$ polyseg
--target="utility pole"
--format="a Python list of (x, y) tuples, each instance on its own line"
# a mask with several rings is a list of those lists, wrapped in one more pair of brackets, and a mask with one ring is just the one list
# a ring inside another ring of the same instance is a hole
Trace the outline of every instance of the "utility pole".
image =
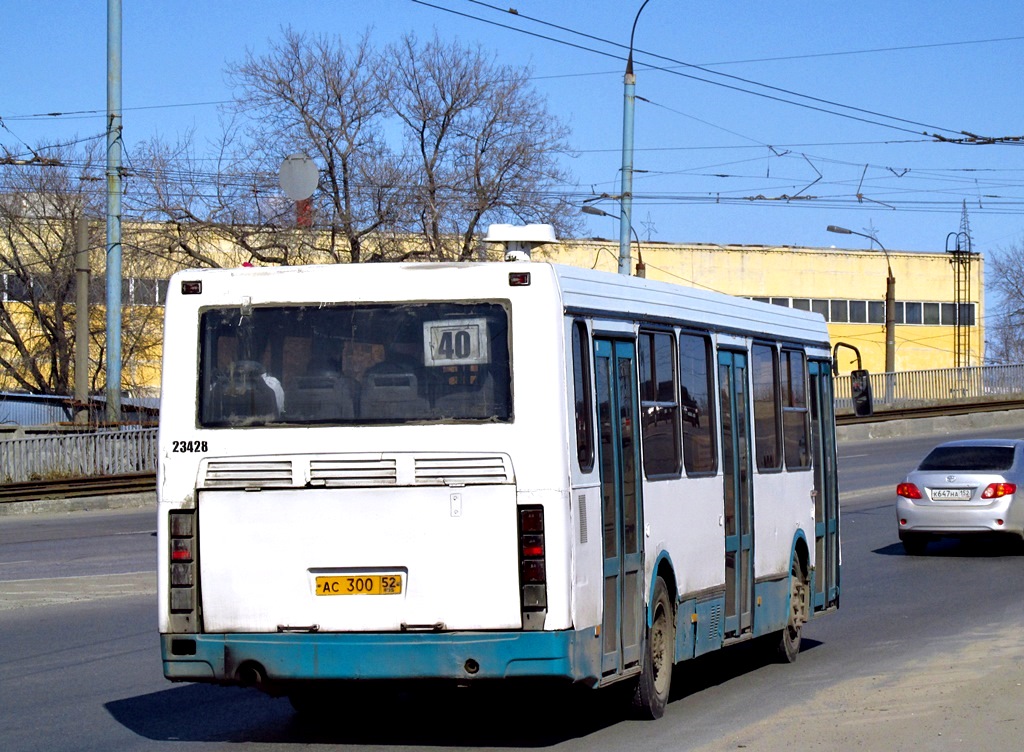
[[(881, 243), (876, 236), (833, 225), (829, 225), (826, 229), (830, 232), (849, 235), (856, 235), (870, 240), (878, 245), (885, 255), (887, 270), (885, 301), (885, 371), (888, 376), (887, 381), (895, 371), (895, 339), (896, 311), (895, 282), (888, 250)], [(890, 396), (888, 388), (886, 398), (888, 402)]]
[(630, 254), (631, 232), (633, 160), (635, 91), (635, 76), (633, 68), (633, 48), (635, 32), (639, 17), (649, 0), (644, 0), (635, 17), (631, 32), (628, 58), (624, 78), (624, 104), (623, 127), (622, 165), (620, 200), (620, 246), (618, 268), (618, 274), (631, 275), (631, 263)]
[(89, 377), (89, 286), (90, 270), (88, 221), (84, 214), (78, 217), (76, 228), (76, 252), (75, 261), (76, 283), (76, 326), (74, 397), (76, 408), (74, 419), (75, 424), (88, 424), (89, 416), (88, 391)]
[(121, 176), (122, 129), (121, 116), (121, 39), (122, 25), (121, 0), (108, 0), (107, 55), (107, 99), (108, 103), (107, 158), (107, 209), (106, 218), (107, 240), (106, 277), (106, 386), (107, 420), (113, 424), (121, 421), (121, 375), (122, 367), (121, 350), (122, 308), (121, 289), (122, 285), (121, 204), (122, 191)]

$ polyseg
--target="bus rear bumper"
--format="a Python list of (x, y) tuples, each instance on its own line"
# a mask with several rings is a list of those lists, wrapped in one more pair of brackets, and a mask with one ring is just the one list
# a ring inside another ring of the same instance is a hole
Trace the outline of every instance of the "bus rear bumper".
[(401, 680), (430, 679), (472, 681), (519, 677), (554, 679), (596, 684), (600, 676), (602, 642), (594, 629), (579, 631), (503, 633), (427, 633), (377, 634), (355, 633), (209, 634), (162, 634), (161, 641), (164, 676), (170, 680), (227, 684), (274, 684), (310, 680)]

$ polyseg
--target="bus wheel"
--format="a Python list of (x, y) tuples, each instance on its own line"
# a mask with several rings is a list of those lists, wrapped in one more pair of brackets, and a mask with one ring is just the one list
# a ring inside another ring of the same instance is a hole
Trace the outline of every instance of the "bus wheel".
[(798, 560), (794, 557), (790, 579), (790, 602), (788, 623), (779, 635), (777, 650), (779, 656), (783, 662), (791, 663), (796, 661), (800, 650), (802, 626), (808, 618), (807, 601), (809, 586)]
[(669, 697), (674, 659), (675, 640), (674, 631), (674, 617), (667, 587), (662, 577), (656, 579), (651, 609), (651, 626), (646, 632), (644, 664), (634, 693), (633, 704), (642, 717), (654, 719), (660, 718), (664, 713)]

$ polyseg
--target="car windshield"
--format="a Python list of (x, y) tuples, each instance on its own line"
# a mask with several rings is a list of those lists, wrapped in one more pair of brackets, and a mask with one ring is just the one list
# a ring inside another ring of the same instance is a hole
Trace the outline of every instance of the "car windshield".
[(1012, 467), (1015, 448), (1011, 446), (941, 446), (932, 450), (921, 463), (918, 469), (924, 471), (970, 471), (985, 472), (1006, 471)]
[(282, 306), (209, 309), (202, 314), (199, 389), (199, 424), (230, 427), (282, 424), (363, 424), (470, 421), (509, 421), (512, 417), (508, 313), (504, 305), (492, 302)]

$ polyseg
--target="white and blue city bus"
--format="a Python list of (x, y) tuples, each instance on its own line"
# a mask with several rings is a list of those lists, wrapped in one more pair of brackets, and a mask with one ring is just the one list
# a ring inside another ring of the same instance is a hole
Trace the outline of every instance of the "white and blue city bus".
[(802, 624), (839, 603), (839, 539), (831, 363), (826, 323), (815, 314), (660, 282), (543, 263), (377, 264), (183, 271), (173, 277), (167, 299), (159, 451), (159, 615), (164, 673), (169, 680), (253, 685), (290, 696), (298, 708), (324, 688), (369, 681), (554, 679), (595, 688), (629, 681), (640, 713), (658, 718), (667, 704), (673, 664), (756, 637), (774, 642), (785, 660), (797, 658)]

